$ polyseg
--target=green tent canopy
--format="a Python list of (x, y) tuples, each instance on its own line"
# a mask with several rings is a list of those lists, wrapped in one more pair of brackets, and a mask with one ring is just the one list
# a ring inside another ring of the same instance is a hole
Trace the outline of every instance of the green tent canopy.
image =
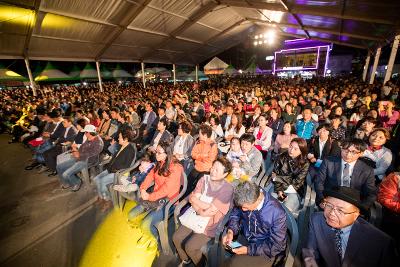
[(39, 72), (41, 73), (35, 77), (35, 81), (39, 82), (44, 81), (56, 81), (71, 80), (71, 77), (63, 72), (54, 67), (49, 61), (43, 71)]
[(0, 80), (3, 81), (25, 81), (28, 79), (13, 71), (6, 68), (2, 65), (0, 63)]

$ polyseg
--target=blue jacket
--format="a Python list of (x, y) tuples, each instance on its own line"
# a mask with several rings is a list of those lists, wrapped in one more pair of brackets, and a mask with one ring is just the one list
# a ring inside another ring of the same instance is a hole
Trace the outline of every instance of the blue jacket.
[(269, 194), (262, 190), (264, 197), (263, 207), (260, 210), (244, 211), (240, 208), (234, 207), (231, 213), (227, 227), (233, 231), (234, 235), (241, 234), (245, 237), (248, 242), (248, 255), (253, 256), (265, 256), (269, 258), (273, 258), (286, 250), (286, 230), (287, 232), (286, 216), (285, 212), (280, 203)]
[(305, 122), (304, 119), (299, 119), (301, 120), (297, 120), (296, 125), (295, 123), (296, 133), (298, 136), (307, 140), (312, 138), (312, 136), (317, 134), (316, 131), (316, 130), (318, 126), (318, 122), (316, 122), (312, 120)]

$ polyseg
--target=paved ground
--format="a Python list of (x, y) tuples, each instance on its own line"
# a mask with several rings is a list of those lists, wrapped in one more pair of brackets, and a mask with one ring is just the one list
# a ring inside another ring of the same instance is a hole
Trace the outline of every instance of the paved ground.
[(104, 216), (93, 204), (96, 197), (93, 185), (86, 184), (76, 193), (65, 190), (61, 190), (56, 177), (50, 178), (45, 174), (38, 174), (37, 170), (25, 171), (24, 168), (31, 157), (30, 151), (19, 144), (7, 144), (9, 137), (5, 135), (0, 135), (0, 230), (0, 266), (11, 266), (15, 267), (22, 266), (77, 266), (86, 245)]

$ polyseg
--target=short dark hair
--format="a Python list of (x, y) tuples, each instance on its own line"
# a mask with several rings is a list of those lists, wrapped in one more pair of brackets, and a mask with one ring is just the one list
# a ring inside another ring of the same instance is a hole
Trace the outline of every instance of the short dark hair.
[(377, 125), (378, 123), (377, 119), (375, 119), (375, 118), (371, 116), (367, 116), (364, 120), (363, 123), (365, 122), (369, 122), (374, 124)]
[(192, 129), (192, 125), (187, 121), (182, 121), (179, 125), (183, 132), (186, 133), (190, 133)]
[(324, 123), (322, 124), (317, 127), (317, 132), (320, 130), (324, 128), (326, 130), (330, 133), (332, 129), (330, 124), (328, 123)]
[(228, 173), (229, 174), (232, 170), (232, 165), (230, 161), (224, 157), (220, 156), (214, 161), (217, 162), (221, 163), (224, 167), (224, 173)]
[(120, 131), (120, 132), (122, 136), (122, 138), (125, 140), (129, 140), (127, 141), (132, 142), (134, 135), (134, 133), (132, 129), (128, 128), (125, 128)]
[(240, 142), (245, 141), (252, 143), (256, 142), (255, 141), (255, 138), (253, 134), (247, 133), (243, 134), (240, 138)]
[(220, 124), (220, 120), (218, 115), (214, 114), (211, 114), (210, 119), (213, 118), (215, 122), (216, 125)]
[(120, 109), (117, 107), (112, 107), (110, 110), (110, 112), (115, 111), (113, 112), (120, 113)]
[(212, 130), (211, 126), (205, 124), (201, 124), (199, 128), (199, 132), (200, 132), (204, 135), (206, 135), (209, 139), (212, 135)]
[(238, 184), (234, 189), (233, 199), (236, 206), (241, 207), (245, 204), (252, 204), (256, 202), (260, 195), (260, 187), (254, 183), (250, 181), (246, 181)]
[(343, 141), (341, 144), (341, 148), (343, 149), (347, 149), (352, 146), (353, 146), (358, 150), (361, 152), (363, 152), (367, 149), (367, 145), (366, 144), (363, 140), (355, 138), (351, 138), (353, 139), (348, 139)]
[(165, 117), (164, 117), (160, 119), (159, 122), (160, 123), (164, 124), (164, 125), (167, 129), (169, 126), (169, 120)]
[(84, 118), (81, 118), (77, 120), (76, 123), (78, 125), (82, 127), (83, 128), (86, 126), (87, 122)]

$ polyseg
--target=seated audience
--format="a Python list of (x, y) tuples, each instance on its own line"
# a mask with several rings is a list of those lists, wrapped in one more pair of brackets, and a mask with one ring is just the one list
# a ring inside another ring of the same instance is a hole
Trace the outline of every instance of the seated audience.
[(389, 149), (384, 146), (386, 142), (390, 139), (390, 134), (388, 130), (384, 128), (375, 128), (369, 136), (369, 146), (364, 152), (363, 156), (371, 160), (372, 162), (372, 166), (374, 169), (374, 174), (377, 180), (377, 182), (381, 182), (385, 175), (392, 162), (392, 153)]
[(239, 267), (246, 266), (273, 266), (274, 262), (285, 255), (286, 243), (286, 233), (287, 229), (285, 212), (277, 200), (272, 197), (257, 185), (251, 182), (244, 182), (235, 187), (233, 197), (235, 205), (230, 215), (227, 227), (227, 231), (222, 240), (223, 246), (229, 246), (235, 238), (243, 245), (230, 251), (234, 256), (225, 262), (222, 266), (235, 266)]
[(307, 159), (307, 142), (301, 138), (293, 138), (289, 146), (288, 151), (279, 155), (275, 161), (272, 175), (272, 179), (274, 186), (274, 193), (272, 195), (282, 202), (290, 211), (294, 212), (299, 209), (301, 199), (304, 195), (304, 185), (309, 166)]
[(194, 162), (194, 168), (188, 176), (188, 187), (185, 196), (192, 192), (196, 185), (198, 180), (204, 175), (209, 173), (210, 170), (215, 159), (217, 158), (218, 152), (217, 144), (211, 139), (212, 133), (212, 129), (209, 125), (202, 124), (199, 129), (199, 140), (193, 147), (191, 155)]
[(307, 107), (303, 111), (302, 118), (297, 120), (295, 126), (297, 136), (306, 140), (311, 140), (312, 136), (317, 134), (316, 133), (316, 128), (318, 127), (318, 123), (312, 119), (311, 114), (312, 116), (312, 112), (311, 109)]
[(220, 157), (214, 162), (209, 175), (204, 175), (198, 182), (194, 191), (190, 194), (189, 201), (191, 205), (196, 212), (198, 216), (209, 217), (208, 223), (200, 229), (195, 228), (196, 232), (188, 226), (182, 225), (177, 229), (173, 235), (173, 242), (177, 250), (179, 257), (182, 261), (183, 265), (188, 264), (192, 261), (194, 265), (199, 266), (203, 257), (202, 246), (206, 245), (208, 241), (215, 237), (216, 230), (219, 223), (230, 210), (232, 203), (233, 188), (225, 179), (231, 170), (231, 165), (229, 161), (224, 158)]
[(333, 267), (348, 266), (396, 266), (396, 257), (395, 250), (392, 239), (387, 235), (363, 219), (360, 214), (364, 212), (366, 208), (360, 199), (360, 192), (352, 188), (346, 187), (334, 187), (324, 191), (324, 199), (321, 205), (325, 211), (313, 213), (311, 218), (307, 242), (303, 250), (303, 258), (306, 266), (329, 266)]
[[(145, 232), (153, 234), (153, 236), (158, 237), (158, 233), (155, 225), (164, 218), (164, 212), (165, 204), (178, 196), (180, 188), (183, 169), (180, 163), (174, 161), (172, 153), (172, 147), (167, 142), (160, 142), (155, 151), (157, 162), (155, 166), (146, 177), (140, 187), (140, 193), (141, 197), (136, 206), (129, 211), (128, 217), (132, 224), (135, 224), (137, 219), (141, 218), (141, 214), (145, 214), (145, 216), (141, 223), (142, 228)], [(150, 188), (154, 182), (154, 186), (150, 192)]]
[(224, 136), (226, 141), (230, 141), (233, 137), (238, 137), (240, 138), (245, 132), (245, 128), (242, 124), (242, 117), (240, 114), (234, 113), (231, 118), (231, 122), (228, 128), (225, 132)]
[(340, 156), (341, 151), (338, 142), (332, 138), (331, 139), (330, 133), (332, 129), (329, 124), (321, 124), (317, 129), (318, 136), (313, 138), (310, 144), (309, 149), (309, 153), (307, 157), (311, 164), (310, 163), (309, 173), (311, 177), (312, 181), (314, 181), (320, 167), (324, 159), (331, 156), (337, 157)]
[(72, 149), (71, 157), (67, 160), (56, 165), (56, 169), (63, 189), (71, 188), (71, 190), (75, 192), (79, 190), (82, 184), (82, 181), (76, 174), (80, 172), (84, 169), (96, 162), (98, 162), (98, 157), (103, 148), (103, 142), (101, 138), (97, 135), (96, 131), (96, 127), (92, 125), (86, 125), (84, 129), (87, 140), (77, 150), (76, 148)]
[(261, 167), (263, 158), (261, 153), (254, 145), (255, 141), (255, 137), (249, 133), (244, 133), (240, 138), (241, 149), (243, 154), (239, 158), (240, 162), (234, 162), (233, 165), (234, 168), (240, 167), (246, 176), (247, 175), (251, 179), (255, 178), (259, 172)]
[(363, 154), (366, 149), (366, 144), (362, 141), (358, 139), (352, 139), (341, 143), (341, 157), (327, 157), (322, 163), (318, 173), (315, 186), (316, 194), (316, 201), (318, 204), (322, 202), (323, 198), (323, 191), (334, 187), (341, 186), (350, 187), (360, 191), (361, 195), (360, 197), (364, 204), (368, 207), (376, 200), (376, 194), (375, 179), (372, 168), (363, 161), (359, 159)]
[(273, 135), (273, 130), (269, 127), (267, 125), (267, 121), (266, 114), (262, 114), (258, 116), (258, 126), (254, 128), (253, 134), (256, 140), (255, 141), (255, 147), (263, 154), (263, 158), (265, 159), (270, 148), (272, 143)]
[(118, 171), (129, 168), (131, 165), (133, 160), (136, 158), (134, 144), (129, 143), (133, 138), (133, 130), (125, 129), (119, 133), (119, 140), (118, 140), (120, 147), (119, 151), (113, 155), (110, 162), (105, 166), (105, 170), (97, 175), (94, 179), (97, 188), (98, 198), (98, 203), (103, 205), (103, 210), (107, 210), (108, 208), (112, 206), (111, 197), (107, 185), (108, 185), (114, 182), (115, 173)]

